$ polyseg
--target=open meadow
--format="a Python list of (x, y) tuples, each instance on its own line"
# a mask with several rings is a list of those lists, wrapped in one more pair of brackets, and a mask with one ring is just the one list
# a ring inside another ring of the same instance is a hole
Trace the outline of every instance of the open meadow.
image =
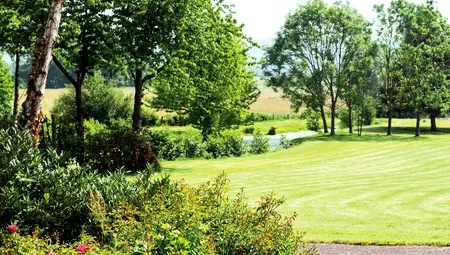
[(414, 139), (414, 120), (395, 120), (394, 136), (390, 137), (384, 136), (385, 128), (381, 126), (367, 127), (362, 137), (347, 135), (345, 130), (340, 130), (335, 138), (322, 135), (298, 140), (298, 145), (291, 149), (258, 156), (246, 156), (242, 158), (229, 158), (217, 160), (187, 160), (162, 163), (164, 171), (177, 180), (183, 179), (190, 184), (198, 184), (211, 179), (224, 172), (231, 181), (231, 194), (235, 194), (243, 187), (250, 201), (255, 201), (263, 194), (274, 192), (279, 196), (283, 196), (286, 201), (280, 210), (286, 215), (292, 215), (295, 211), (298, 216), (295, 225), (297, 231), (306, 231), (305, 240), (313, 242), (327, 242), (361, 244), (411, 244), (450, 245), (448, 235), (450, 228), (448, 219), (450, 208), (450, 156), (450, 120), (439, 120), (438, 124), (443, 132), (433, 134), (424, 132), (429, 129), (429, 121), (423, 121), (423, 137)]
[[(278, 113), (283, 114), (287, 114), (291, 113), (290, 104), (288, 100), (283, 99), (281, 95), (261, 85), (261, 95), (255, 103), (251, 107), (250, 111), (253, 112)], [(59, 97), (63, 93), (67, 91), (67, 89), (47, 89), (45, 93), (45, 99), (43, 103), (43, 110), (44, 114), (49, 114), (55, 102)], [(125, 88), (116, 88), (123, 91), (126, 95), (133, 96), (134, 94), (134, 88), (129, 87)], [(22, 103), (26, 97), (26, 91), (21, 89), (20, 93)], [(146, 97), (151, 97), (151, 94), (147, 94)]]

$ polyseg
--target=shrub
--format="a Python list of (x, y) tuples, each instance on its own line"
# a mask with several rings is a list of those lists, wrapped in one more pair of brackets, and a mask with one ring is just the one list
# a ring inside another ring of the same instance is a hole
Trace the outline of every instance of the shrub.
[(245, 127), (243, 130), (244, 133), (247, 134), (253, 134), (255, 129), (255, 127)]
[(306, 119), (306, 125), (308, 130), (316, 132), (320, 131), (321, 127), (320, 121), (321, 117), (320, 113), (313, 111), (308, 109), (303, 115), (302, 118)]
[(95, 169), (103, 171), (111, 171), (125, 167), (131, 167), (131, 163), (133, 159), (132, 151), (133, 149), (133, 142), (134, 136), (127, 122), (123, 120), (117, 120), (112, 122), (110, 127), (95, 121), (87, 121), (86, 129), (85, 148), (85, 161)]
[(224, 152), (223, 154), (227, 156), (241, 157), (243, 155), (247, 152), (247, 145), (244, 141), (242, 136), (237, 132), (230, 131), (222, 133), (222, 135), (224, 142)]
[(203, 156), (204, 152), (204, 148), (201, 133), (191, 132), (189, 133), (185, 133), (187, 134), (183, 137), (184, 155), (188, 158), (195, 158)]
[[(339, 123), (340, 128), (348, 128), (349, 126), (349, 109), (347, 108), (342, 108), (337, 112), (337, 116), (340, 121), (340, 125)], [(355, 121), (355, 120), (353, 117), (353, 126)]]
[(82, 226), (87, 223), (89, 211), (86, 205), (88, 191), (93, 177), (86, 169), (79, 166), (73, 162), (69, 162), (66, 167), (60, 166), (60, 158), (55, 153), (50, 151), (46, 154), (41, 155), (39, 150), (35, 149), (35, 145), (26, 133), (13, 129), (5, 131), (0, 131), (0, 205), (0, 226), (13, 222), (18, 222), (24, 226), (32, 227), (37, 225), (51, 233), (57, 232), (66, 240), (80, 235)]
[[(172, 183), (166, 176), (147, 185), (140, 178), (140, 183), (143, 205), (138, 207), (126, 204), (117, 205), (114, 210), (109, 212), (103, 204), (103, 198), (100, 192), (91, 197), (90, 204), (97, 223), (109, 245), (126, 254), (133, 254), (145, 252), (149, 254), (167, 254), (168, 249), (173, 254), (247, 254), (299, 254), (302, 247), (301, 236), (294, 234), (293, 225), (296, 215), (283, 218), (276, 209), (284, 202), (271, 195), (263, 196), (254, 209), (248, 205), (244, 193), (239, 193), (236, 199), (229, 199), (227, 194), (228, 186), (228, 181), (223, 174), (214, 181), (202, 185), (197, 188), (191, 188), (183, 182)], [(308, 250), (303, 254), (311, 254)]]
[(166, 142), (161, 146), (159, 153), (160, 157), (161, 157), (168, 160), (173, 161), (179, 158), (183, 157), (183, 151), (184, 153), (183, 147), (182, 138), (180, 135), (176, 135), (172, 134), (168, 138)]
[(272, 135), (270, 136), (276, 135), (276, 128), (272, 126), (269, 130), (267, 135)]
[(154, 110), (147, 107), (143, 107), (142, 110), (141, 122), (143, 127), (149, 127), (156, 126), (159, 118)]
[[(84, 110), (84, 116), (86, 120), (91, 119), (97, 120), (101, 123), (110, 124), (111, 119), (125, 119), (130, 117), (132, 110), (131, 97), (126, 97), (122, 90), (115, 89), (115, 84), (105, 81), (100, 73), (97, 73), (87, 78), (83, 88), (82, 95)], [(51, 112), (56, 115), (61, 122), (68, 123), (73, 123), (76, 116), (75, 89), (71, 86), (68, 92), (61, 95), (59, 99), (57, 99)]]
[(207, 158), (211, 158), (211, 157), (216, 159), (226, 155), (224, 152), (226, 151), (226, 146), (222, 137), (218, 136), (212, 136), (208, 138), (208, 140), (205, 145), (205, 149), (206, 153), (205, 157)]
[(279, 143), (280, 148), (285, 149), (289, 149), (291, 147), (291, 143), (287, 138), (285, 135), (281, 135), (280, 144)]
[[(290, 217), (282, 217), (277, 209), (284, 202), (270, 194), (262, 197), (254, 209), (249, 206), (242, 191), (236, 198), (230, 199), (227, 193), (228, 181), (224, 175), (220, 176), (215, 180), (194, 188), (187, 185), (183, 182), (171, 182), (168, 177), (154, 180), (149, 179), (149, 175), (142, 173), (133, 183), (123, 182), (138, 189), (126, 191), (135, 194), (140, 198), (138, 203), (123, 202), (110, 206), (104, 192), (93, 188), (90, 193), (88, 204), (91, 220), (99, 232), (93, 235), (82, 234), (78, 240), (63, 244), (36, 231), (29, 235), (24, 235), (4, 229), (0, 230), (0, 245), (4, 254), (79, 254), (85, 252), (101, 255), (136, 254), (282, 254), (290, 255), (301, 254), (316, 254), (313, 250), (305, 249), (300, 235), (293, 231), (293, 222), (296, 218), (295, 214)], [(107, 186), (118, 185), (114, 182)], [(24, 226), (19, 224), (19, 230)]]
[(9, 67), (0, 57), (0, 117), (7, 116), (11, 115), (12, 111), (12, 104), (14, 83), (13, 83), (11, 74), (9, 68)]
[(253, 141), (251, 142), (249, 152), (252, 154), (263, 154), (269, 152), (270, 150), (269, 138), (267, 138), (263, 135), (261, 131), (258, 131), (254, 137)]

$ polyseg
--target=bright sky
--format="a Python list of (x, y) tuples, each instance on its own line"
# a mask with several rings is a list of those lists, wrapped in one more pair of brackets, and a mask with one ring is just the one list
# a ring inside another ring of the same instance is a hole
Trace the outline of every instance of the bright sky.
[[(234, 4), (235, 6), (236, 17), (239, 22), (245, 24), (244, 32), (256, 40), (265, 40), (274, 38), (276, 33), (284, 23), (286, 16), (300, 4), (305, 4), (308, 0), (224, 0), (228, 4)], [(391, 0), (348, 0), (351, 6), (355, 8), (370, 21), (377, 17), (373, 11), (374, 4), (389, 4)], [(450, 19), (450, 0), (438, 0), (438, 7), (444, 16)], [(420, 3), (426, 3), (426, 0), (410, 0), (411, 2)], [(335, 2), (335, 0), (325, 0), (326, 2), (331, 3)]]

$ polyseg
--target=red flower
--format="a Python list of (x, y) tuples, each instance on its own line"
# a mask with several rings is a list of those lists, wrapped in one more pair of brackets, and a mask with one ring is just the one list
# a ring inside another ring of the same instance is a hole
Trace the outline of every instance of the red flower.
[(82, 254), (86, 253), (90, 248), (91, 248), (89, 244), (83, 244), (79, 245), (76, 249), (76, 251), (80, 252)]
[(18, 227), (15, 225), (10, 225), (7, 227), (8, 231), (13, 232), (17, 231)]

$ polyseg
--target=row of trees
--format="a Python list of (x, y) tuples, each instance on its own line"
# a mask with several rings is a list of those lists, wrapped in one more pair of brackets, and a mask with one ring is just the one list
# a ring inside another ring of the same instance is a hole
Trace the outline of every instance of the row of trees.
[(266, 62), (263, 66), (269, 85), (276, 90), (281, 90), (297, 109), (304, 106), (321, 114), (325, 133), (329, 133), (325, 111), (327, 106), (331, 113), (331, 135), (335, 134), (336, 125), (335, 120), (337, 107), (344, 103), (349, 108), (349, 133), (353, 132), (353, 112), (358, 115), (358, 124), (361, 125), (361, 115), (367, 105), (375, 99), (382, 105), (389, 120), (387, 134), (392, 135), (392, 120), (394, 111), (399, 110), (414, 111), (417, 119), (416, 136), (420, 136), (420, 121), (424, 114), (429, 114), (432, 120), (432, 130), (436, 131), (436, 118), (440, 113), (448, 110), (450, 99), (450, 25), (435, 6), (435, 1), (428, 0), (426, 4), (418, 4), (410, 3), (405, 0), (393, 0), (389, 6), (378, 5), (374, 8), (379, 17), (373, 25), (355, 10), (340, 2), (330, 5), (321, 0), (314, 0), (300, 7), (288, 17), (273, 46), (267, 49)]
[(255, 45), (242, 32), (242, 26), (238, 25), (232, 16), (232, 9), (220, 0), (215, 1), (203, 0), (149, 0), (145, 1), (125, 0), (96, 0), (92, 1), (64, 0), (34, 0), (17, 1), (13, 0), (5, 0), (0, 3), (0, 48), (15, 57), (16, 91), (13, 116), (18, 116), (18, 89), (20, 85), (20, 58), (29, 54), (34, 54), (34, 64), (28, 82), (27, 100), (23, 105), (29, 128), (37, 136), (41, 119), (40, 111), (45, 90), (45, 83), (50, 59), (55, 64), (75, 89), (76, 93), (76, 130), (82, 145), (84, 137), (84, 114), (82, 96), (83, 85), (87, 76), (98, 70), (113, 77), (119, 75), (129, 77), (135, 85), (134, 107), (132, 128), (135, 133), (141, 130), (141, 109), (145, 90), (154, 92), (156, 96), (153, 102), (153, 107), (181, 113), (188, 113), (195, 125), (202, 129), (205, 139), (209, 135), (238, 121), (243, 113), (256, 98), (259, 93), (251, 69), (252, 64), (248, 62), (248, 50)]

